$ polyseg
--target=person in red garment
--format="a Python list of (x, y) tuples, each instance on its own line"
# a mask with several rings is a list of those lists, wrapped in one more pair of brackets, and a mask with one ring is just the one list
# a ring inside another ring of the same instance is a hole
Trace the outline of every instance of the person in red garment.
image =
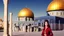
[(42, 34), (40, 35), (45, 36), (53, 36), (53, 34), (49, 24), (48, 20), (45, 20), (44, 23), (44, 27), (42, 31)]

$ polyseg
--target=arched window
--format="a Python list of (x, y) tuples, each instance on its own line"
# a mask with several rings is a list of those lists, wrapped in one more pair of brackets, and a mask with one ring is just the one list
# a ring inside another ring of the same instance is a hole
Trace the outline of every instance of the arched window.
[(64, 14), (64, 12), (62, 12), (62, 17)]
[(52, 15), (55, 15), (53, 13), (52, 11)]
[(58, 11), (57, 14), (58, 16)]
[(58, 12), (58, 15), (61, 15), (61, 12)]
[(38, 22), (38, 26), (41, 26), (40, 22), (39, 24)]
[(50, 14), (51, 16), (51, 13)]
[(63, 11), (63, 15), (64, 17), (64, 13)]
[(63, 14), (61, 11), (61, 16)]

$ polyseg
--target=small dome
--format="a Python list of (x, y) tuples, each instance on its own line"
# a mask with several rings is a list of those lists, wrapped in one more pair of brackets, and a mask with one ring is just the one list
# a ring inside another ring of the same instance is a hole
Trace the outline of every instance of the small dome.
[(53, 0), (48, 6), (47, 11), (59, 10), (64, 10), (64, 1), (62, 0)]
[(22, 8), (24, 9), (20, 10), (19, 14), (18, 12), (18, 17), (34, 17), (34, 15), (32, 11), (28, 8)]

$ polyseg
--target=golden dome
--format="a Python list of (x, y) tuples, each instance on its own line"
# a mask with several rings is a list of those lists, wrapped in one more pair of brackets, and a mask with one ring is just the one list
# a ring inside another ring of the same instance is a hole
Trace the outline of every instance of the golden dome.
[(53, 0), (48, 6), (47, 11), (59, 10), (64, 10), (64, 1), (62, 0)]
[(19, 14), (18, 12), (18, 17), (34, 17), (34, 15), (32, 11), (28, 8), (22, 8), (24, 9), (20, 10)]

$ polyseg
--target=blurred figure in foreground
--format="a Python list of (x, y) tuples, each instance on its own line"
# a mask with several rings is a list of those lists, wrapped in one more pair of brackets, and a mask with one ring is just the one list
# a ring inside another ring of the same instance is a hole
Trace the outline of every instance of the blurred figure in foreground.
[(45, 36), (53, 36), (53, 34), (49, 24), (49, 22), (50, 21), (46, 20), (44, 22), (44, 27), (42, 31), (42, 34), (40, 35)]

